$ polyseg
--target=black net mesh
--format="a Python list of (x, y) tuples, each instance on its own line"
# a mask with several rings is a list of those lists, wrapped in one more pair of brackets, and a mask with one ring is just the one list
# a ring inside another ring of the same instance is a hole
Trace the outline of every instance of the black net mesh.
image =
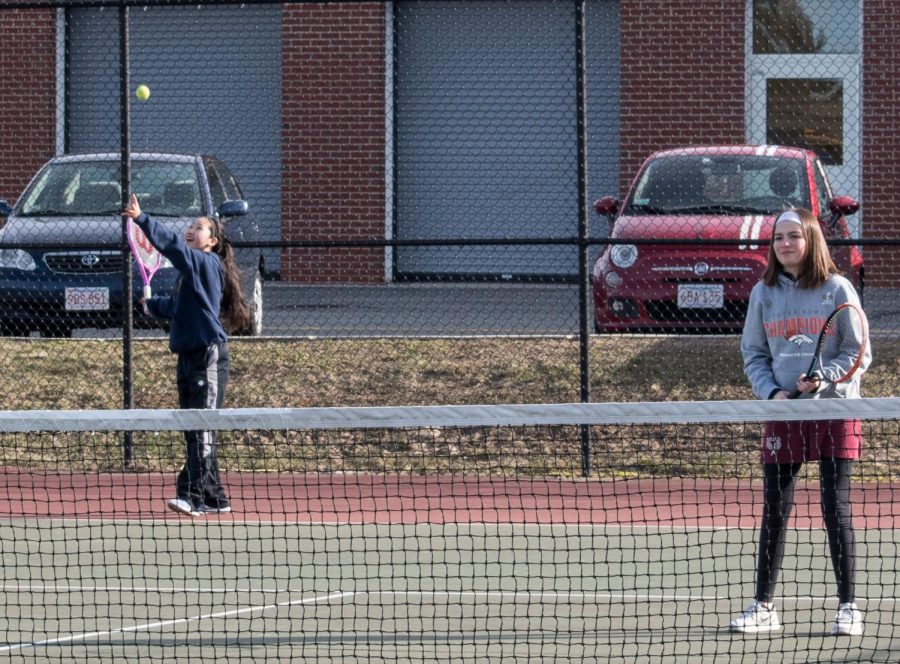
[[(791, 660), (889, 661), (897, 640), (897, 409), (895, 400), (863, 400), (852, 406), (804, 403), (808, 423), (854, 413), (862, 417), (865, 456), (852, 467), (850, 501), (855, 537), (853, 582), (865, 637), (831, 637), (839, 600), (822, 517), (820, 464), (805, 463), (792, 484), (793, 512), (774, 599), (782, 629), (766, 634), (734, 634), (728, 627), (752, 598), (763, 504), (760, 419), (798, 416), (780, 404), (716, 403), (600, 405), (587, 409), (580, 405), (228, 411), (138, 411), (7, 413), (0, 424), (0, 506), (3, 606), (0, 653), (14, 661), (451, 661), (455, 660), (645, 662), (697, 661), (759, 662), (759, 656)], [(200, 425), (214, 430), (222, 497), (173, 508), (177, 473), (184, 461), (184, 432)], [(134, 462), (124, 473), (121, 465), (124, 428), (134, 447)]]

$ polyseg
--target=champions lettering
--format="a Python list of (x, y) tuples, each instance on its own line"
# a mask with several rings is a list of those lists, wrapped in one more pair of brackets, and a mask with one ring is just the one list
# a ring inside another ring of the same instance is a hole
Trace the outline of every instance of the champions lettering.
[(781, 319), (773, 321), (768, 321), (763, 324), (768, 338), (777, 337), (790, 338), (799, 334), (805, 334), (813, 337), (819, 334), (824, 324), (824, 319), (813, 317), (796, 317), (798, 318)]

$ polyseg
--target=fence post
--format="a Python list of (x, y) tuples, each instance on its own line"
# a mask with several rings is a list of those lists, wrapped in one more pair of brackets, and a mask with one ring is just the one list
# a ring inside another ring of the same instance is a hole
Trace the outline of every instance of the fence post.
[[(589, 353), (590, 333), (590, 299), (588, 253), (587, 192), (587, 142), (586, 119), (586, 68), (585, 45), (585, 0), (575, 0), (576, 18), (576, 94), (578, 182), (578, 235), (579, 297), (580, 400), (584, 403), (591, 402)], [(591, 442), (590, 427), (582, 424), (580, 431), (583, 476), (588, 477), (591, 472)]]
[[(126, 207), (130, 193), (131, 171), (130, 120), (130, 64), (129, 41), (129, 6), (123, 2), (119, 7), (120, 92), (121, 185), (122, 195), (122, 208)], [(123, 318), (123, 409), (133, 409), (133, 325), (132, 296), (132, 262), (127, 240), (127, 217), (121, 217), (122, 282), (123, 286), (122, 302)], [(123, 460), (126, 467), (133, 463), (133, 441), (132, 432), (123, 432)]]

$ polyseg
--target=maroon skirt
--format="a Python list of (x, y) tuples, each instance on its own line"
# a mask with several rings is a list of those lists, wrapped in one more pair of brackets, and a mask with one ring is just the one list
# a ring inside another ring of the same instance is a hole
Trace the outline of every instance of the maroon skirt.
[(763, 434), (761, 459), (763, 463), (795, 463), (817, 460), (821, 457), (829, 457), (854, 460), (860, 458), (862, 446), (862, 429), (860, 420), (823, 420), (813, 421), (767, 422)]

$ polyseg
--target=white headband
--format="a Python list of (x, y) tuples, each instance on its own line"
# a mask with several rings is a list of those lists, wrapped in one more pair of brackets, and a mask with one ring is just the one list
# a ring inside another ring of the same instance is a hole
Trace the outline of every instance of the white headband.
[(784, 221), (792, 222), (802, 226), (803, 222), (801, 218), (797, 212), (793, 210), (787, 210), (779, 215), (775, 222), (775, 226), (776, 225)]

